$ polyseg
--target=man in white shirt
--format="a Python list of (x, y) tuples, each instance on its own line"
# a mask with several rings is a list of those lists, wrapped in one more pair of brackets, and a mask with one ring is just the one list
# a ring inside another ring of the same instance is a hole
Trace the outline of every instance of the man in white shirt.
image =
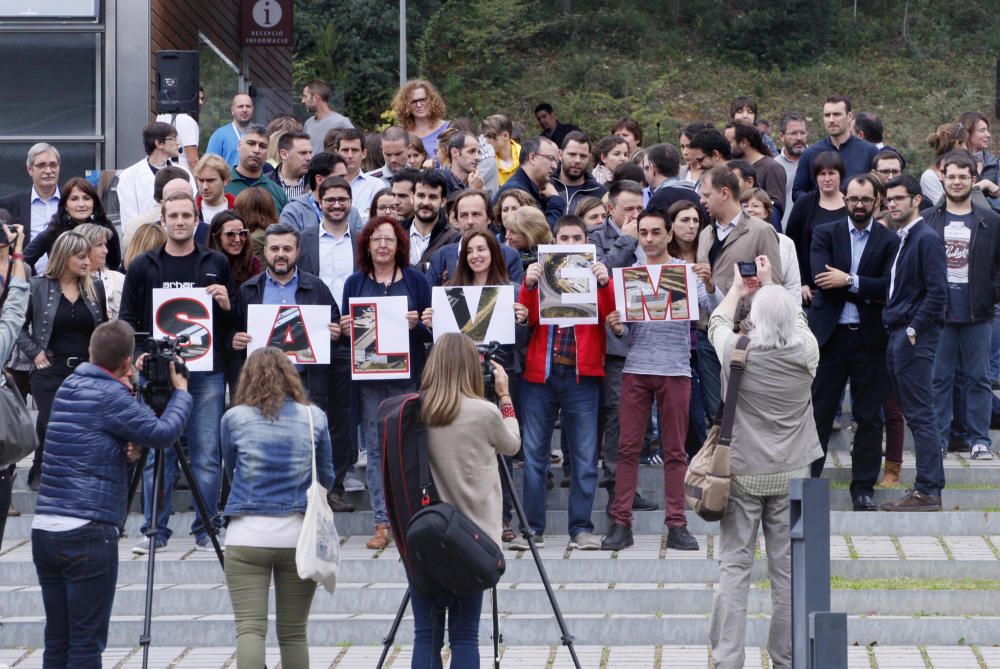
[[(118, 178), (117, 193), (119, 204), (120, 223), (123, 230), (128, 226), (130, 220), (153, 208), (156, 204), (153, 194), (154, 179), (158, 170), (174, 162), (178, 155), (178, 132), (169, 124), (155, 121), (145, 126), (143, 130), (143, 141), (146, 157), (122, 171)], [(193, 178), (189, 175), (193, 191), (196, 185)]]
[(179, 163), (191, 173), (199, 158), (198, 152), (200, 133), (199, 123), (189, 114), (158, 114), (155, 121), (167, 123), (174, 127), (177, 133), (180, 150), (179, 155)]
[(377, 177), (370, 176), (361, 172), (361, 166), (367, 155), (367, 151), (365, 147), (365, 136), (363, 132), (354, 128), (344, 130), (338, 138), (335, 150), (344, 157), (348, 168), (347, 179), (352, 189), (354, 206), (366, 219), (374, 194), (387, 186), (387, 182)]

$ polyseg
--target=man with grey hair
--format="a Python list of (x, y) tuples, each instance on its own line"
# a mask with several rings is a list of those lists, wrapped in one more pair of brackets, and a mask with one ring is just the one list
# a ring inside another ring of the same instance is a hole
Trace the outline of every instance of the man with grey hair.
[(279, 214), (288, 202), (287, 196), (284, 189), (276, 182), (264, 174), (263, 169), (267, 156), (269, 140), (266, 128), (258, 124), (252, 124), (247, 127), (239, 142), (239, 163), (234, 167), (232, 179), (226, 187), (226, 193), (237, 196), (249, 187), (260, 187), (271, 195), (276, 209)]
[(32, 181), (32, 188), (17, 192), (0, 199), (0, 208), (5, 209), (12, 215), (15, 224), (22, 226), (25, 237), (25, 247), (32, 238), (43, 230), (56, 212), (59, 204), (60, 196), (58, 185), (60, 176), (61, 158), (58, 149), (48, 143), (35, 143), (27, 152), (26, 169)]

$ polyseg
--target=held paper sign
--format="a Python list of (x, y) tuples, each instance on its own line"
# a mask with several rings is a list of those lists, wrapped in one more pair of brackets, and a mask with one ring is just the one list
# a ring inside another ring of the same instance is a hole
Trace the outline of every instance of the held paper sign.
[(312, 364), (330, 364), (330, 335), (327, 327), (331, 316), (331, 307), (323, 305), (291, 305), (248, 305), (247, 318), (247, 332), (251, 337), (251, 341), (247, 348), (247, 354), (264, 347), (275, 347), (285, 352), (292, 363), (305, 365)]
[(164, 337), (176, 338), (185, 335), (189, 340), (180, 346), (181, 356), (188, 369), (193, 372), (213, 372), (213, 353), (214, 349), (212, 296), (206, 292), (204, 288), (153, 288), (153, 324), (151, 336), (158, 339)]
[(616, 306), (624, 322), (663, 321), (682, 321), (697, 320), (699, 316), (696, 277), (691, 264), (671, 264), (614, 268), (613, 272)]
[(538, 261), (542, 269), (542, 276), (539, 282), (539, 315), (541, 324), (552, 324), (564, 327), (583, 324), (596, 324), (598, 320), (597, 293), (597, 281), (591, 269), (596, 260), (596, 247), (590, 244), (577, 245), (538, 245)]
[(442, 334), (459, 332), (468, 336), (477, 344), (484, 344), (496, 341), (501, 344), (513, 344), (515, 340), (514, 313), (513, 308), (514, 300), (513, 287), (509, 285), (497, 286), (449, 286), (432, 288), (433, 330), (435, 342)]
[(409, 327), (406, 320), (407, 298), (400, 296), (390, 297), (350, 298), (348, 307), (351, 318), (352, 380), (410, 379)]

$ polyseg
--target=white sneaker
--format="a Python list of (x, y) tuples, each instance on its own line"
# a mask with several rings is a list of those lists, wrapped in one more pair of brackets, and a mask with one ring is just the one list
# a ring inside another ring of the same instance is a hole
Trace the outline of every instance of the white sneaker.
[(359, 452), (359, 456), (357, 461), (356, 466), (360, 468), (365, 468), (367, 465), (367, 454), (366, 450), (362, 449)]
[(359, 492), (365, 490), (365, 485), (361, 480), (354, 472), (352, 469), (345, 474), (343, 484), (345, 492)]
[(993, 459), (993, 454), (989, 447), (985, 444), (974, 444), (971, 451), (971, 459), (980, 460), (986, 460)]
[[(145, 555), (149, 553), (150, 547), (150, 541), (148, 536), (145, 537), (137, 544), (132, 548), (132, 553), (138, 555)], [(167, 541), (162, 539), (157, 539), (156, 545), (156, 549), (159, 550), (167, 545)]]

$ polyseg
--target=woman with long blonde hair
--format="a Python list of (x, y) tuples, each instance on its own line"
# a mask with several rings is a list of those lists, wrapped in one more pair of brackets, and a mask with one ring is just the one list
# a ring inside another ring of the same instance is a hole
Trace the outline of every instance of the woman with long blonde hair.
[(226, 471), (233, 484), (224, 512), (229, 521), (226, 538), (225, 575), (237, 629), (237, 662), (240, 667), (264, 667), (269, 587), (274, 579), (276, 624), (282, 667), (309, 667), (307, 624), (316, 582), (298, 578), (295, 552), (306, 506), (306, 492), (311, 482), (313, 456), (319, 482), (329, 490), (334, 478), (331, 441), (325, 413), (310, 403), (297, 371), (282, 350), (266, 348), (251, 353), (243, 369), (232, 407), (221, 419), (221, 442)]
[(102, 226), (88, 223), (79, 226), (73, 230), (85, 238), (91, 244), (90, 261), (91, 278), (100, 280), (104, 287), (109, 320), (117, 320), (119, 312), (124, 282), (124, 274), (107, 267), (108, 243), (111, 237), (110, 231)]
[(103, 284), (91, 278), (91, 244), (84, 236), (74, 231), (61, 233), (52, 246), (45, 274), (31, 278), (28, 313), (18, 341), (18, 346), (35, 364), (29, 378), (30, 388), (38, 409), (36, 427), (39, 443), (28, 477), (28, 486), (37, 491), (40, 480), (44, 440), (53, 400), (57, 389), (78, 364), (89, 361), (89, 343), (91, 334), (107, 317)]
[(167, 237), (162, 225), (158, 222), (142, 224), (134, 230), (123, 257), (122, 266), (126, 273), (130, 265), (135, 258), (166, 243)]
[[(449, 333), (441, 336), (434, 344), (421, 377), (421, 420), (427, 427), (427, 443), (430, 466), (436, 490), (442, 501), (452, 504), (472, 520), (499, 545), (501, 534), (501, 483), (496, 461), (497, 454), (512, 456), (520, 447), (519, 429), (509, 391), (507, 375), (499, 364), (492, 362), (498, 406), (483, 399), (484, 388), (479, 353), (472, 340), (463, 334)], [(479, 667), (478, 630), (483, 593), (462, 597), (443, 591), (427, 595), (410, 586), (415, 636), (413, 654), (413, 667), (440, 667), (446, 612), (452, 667)]]

